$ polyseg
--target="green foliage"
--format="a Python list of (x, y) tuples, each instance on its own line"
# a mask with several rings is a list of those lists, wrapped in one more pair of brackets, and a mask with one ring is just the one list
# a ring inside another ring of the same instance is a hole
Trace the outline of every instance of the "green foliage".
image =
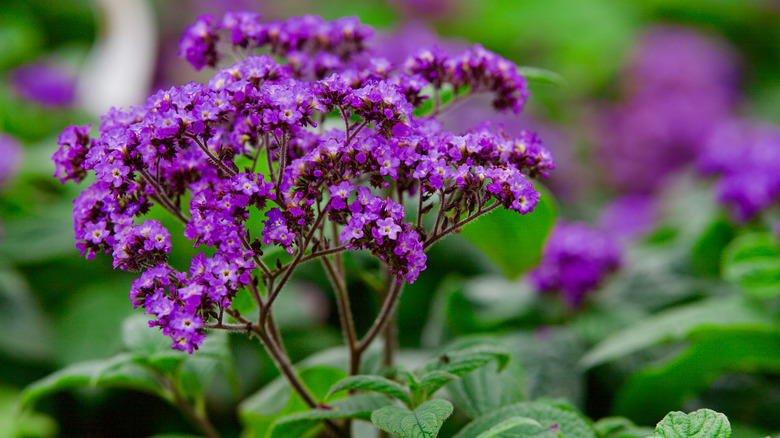
[(349, 376), (335, 384), (329, 391), (329, 395), (344, 390), (363, 390), (379, 392), (398, 399), (408, 406), (412, 405), (408, 389), (396, 382), (380, 376), (368, 375), (358, 375), (356, 376)]
[[(423, 367), (424, 372), (436, 370), (444, 371), (457, 376), (461, 376), (485, 365), (490, 362), (494, 361), (498, 361), (498, 371), (502, 370), (508, 363), (511, 358), (510, 354), (506, 348), (500, 345), (494, 344), (482, 344), (470, 345), (476, 342), (472, 340), (466, 340), (466, 341), (446, 349), (437, 357), (428, 361)], [(459, 347), (465, 343), (466, 347)]]
[(542, 427), (529, 423), (523, 423), (501, 434), (501, 438), (553, 438), (561, 435), (566, 438), (596, 438), (595, 432), (578, 413), (545, 403), (539, 402), (522, 402), (501, 408), (478, 418), (470, 423), (457, 434), (454, 438), (475, 438), (486, 432), (505, 421), (518, 418), (531, 419), (537, 422)]
[(518, 70), (529, 82), (534, 83), (553, 85), (563, 88), (567, 87), (567, 81), (560, 74), (546, 69), (528, 66), (519, 66)]
[[(291, 415), (309, 411), (310, 407), (303, 400), (289, 385), (283, 377), (279, 377), (256, 393), (243, 401), (239, 407), (240, 416), (245, 428), (244, 437), (269, 437), (275, 422)], [(340, 369), (329, 366), (318, 365), (300, 368), (297, 372), (300, 379), (318, 401), (324, 402), (332, 385), (346, 377), (346, 372)]]
[(433, 395), (436, 391), (454, 380), (458, 379), (457, 375), (441, 370), (434, 370), (423, 374), (418, 381), (410, 385), (413, 391), (417, 391), (426, 394)]
[[(134, 313), (126, 293), (130, 288), (130, 281), (121, 280), (95, 282), (75, 291), (62, 304), (60, 317), (55, 321), (56, 356), (65, 365), (87, 360), (106, 358), (119, 352), (122, 347), (122, 338), (116, 335), (122, 331), (123, 320)], [(149, 333), (164, 342), (167, 338), (161, 335), (158, 330), (148, 329), (144, 318), (142, 331)], [(170, 350), (170, 341), (166, 347)]]
[(776, 373), (780, 372), (780, 329), (775, 326), (760, 326), (743, 325), (728, 327), (707, 326), (692, 331), (687, 337), (691, 345), (680, 355), (662, 365), (650, 366), (631, 376), (618, 392), (614, 406), (614, 412), (641, 422), (650, 422), (661, 417), (671, 409), (682, 407), (684, 402), (707, 387), (718, 377), (728, 372), (741, 371), (755, 372), (762, 371)]
[(780, 296), (780, 243), (775, 235), (768, 233), (749, 233), (736, 238), (726, 249), (723, 255), (722, 267), (724, 278), (737, 284), (750, 296), (762, 299)]
[(554, 224), (557, 213), (557, 206), (550, 192), (538, 183), (534, 186), (541, 194), (538, 204), (531, 214), (521, 215), (516, 212), (500, 208), (474, 221), (463, 228), (461, 234), (495, 262), (506, 276), (510, 278), (516, 278), (524, 272), (538, 264), (544, 243)]
[(130, 389), (163, 396), (163, 390), (152, 372), (139, 366), (132, 361), (132, 356), (128, 354), (122, 354), (108, 360), (97, 360), (78, 363), (59, 370), (28, 386), (22, 393), (20, 400), (20, 408), (25, 409), (30, 408), (37, 401), (42, 398), (61, 391), (78, 389), (88, 387), (117, 388)]
[(757, 306), (737, 296), (733, 297), (713, 298), (669, 309), (648, 317), (625, 329), (610, 336), (587, 353), (580, 362), (583, 367), (590, 368), (628, 355), (655, 345), (683, 340), (694, 330), (702, 326), (712, 325), (727, 326), (745, 324), (761, 324), (769, 326), (773, 324), (772, 319)]
[(693, 247), (691, 257), (692, 263), (698, 273), (704, 276), (712, 277), (716, 277), (720, 274), (721, 266), (721, 256), (725, 248), (732, 240), (736, 232), (734, 227), (728, 219), (722, 216), (717, 216), (709, 225), (702, 236), (697, 240)]
[(497, 363), (491, 362), (453, 382), (448, 385), (447, 390), (455, 404), (466, 413), (469, 418), (473, 419), (489, 413), (508, 405), (518, 402), (523, 401), (525, 392), (523, 370), (517, 361), (513, 360), (500, 372)]
[(498, 437), (502, 433), (521, 426), (532, 426), (541, 429), (541, 424), (533, 419), (519, 416), (517, 417), (513, 417), (506, 420), (502, 421), (489, 429), (479, 434), (476, 438), (493, 438)]
[(205, 389), (218, 369), (232, 376), (232, 365), (226, 333), (217, 333), (207, 338), (199, 351), (192, 355), (170, 348), (170, 339), (161, 335), (157, 329), (149, 328), (144, 317), (137, 315), (127, 319), (123, 325), (122, 340), (126, 351), (109, 358), (75, 363), (31, 384), (21, 394), (19, 405), (22, 409), (28, 409), (37, 401), (56, 392), (90, 387), (127, 389), (145, 392), (156, 395), (174, 404), (181, 398), (197, 406), (203, 403)]
[(58, 426), (56, 422), (49, 416), (33, 412), (27, 412), (21, 413), (13, 409), (19, 395), (18, 391), (3, 387), (0, 387), (0, 436), (8, 438), (47, 438), (57, 436)]
[(445, 420), (453, 413), (453, 407), (451, 403), (442, 399), (433, 399), (422, 404), (412, 411), (408, 409), (393, 405), (387, 406), (374, 411), (371, 416), (371, 420), (374, 425), (383, 430), (397, 435), (403, 438), (436, 438)]
[(731, 434), (731, 427), (726, 416), (708, 409), (701, 409), (689, 414), (681, 412), (671, 412), (658, 424), (655, 430), (654, 437), (671, 438), (730, 438)]
[(601, 419), (593, 424), (594, 429), (600, 438), (645, 438), (653, 434), (654, 429), (646, 427), (641, 427), (636, 425), (630, 420), (623, 417), (607, 417)]
[(14, 270), (6, 266), (0, 266), (0, 327), (0, 352), (30, 360), (46, 360), (52, 353), (52, 336), (48, 322), (43, 312), (32, 297), (28, 286), (24, 278)]
[(319, 408), (290, 415), (276, 419), (270, 432), (270, 438), (281, 438), (302, 436), (314, 429), (322, 427), (321, 420), (328, 420), (349, 418), (370, 421), (371, 413), (390, 404), (390, 400), (383, 396), (376, 394), (358, 394), (328, 403), (327, 408)]

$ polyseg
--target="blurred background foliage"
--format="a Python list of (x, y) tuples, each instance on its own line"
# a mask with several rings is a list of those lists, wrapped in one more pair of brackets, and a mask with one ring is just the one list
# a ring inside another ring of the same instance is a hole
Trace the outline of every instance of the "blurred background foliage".
[[(427, 270), (404, 293), (397, 318), (401, 348), (412, 358), (458, 336), (489, 333), (503, 338), (521, 365), (525, 399), (562, 396), (593, 419), (623, 414), (638, 424), (653, 425), (669, 410), (707, 406), (729, 414), (737, 437), (759, 436), (780, 429), (780, 339), (777, 325), (780, 263), (777, 241), (760, 221), (738, 222), (716, 203), (711, 184), (684, 171), (655, 193), (662, 213), (649, 232), (627, 243), (626, 263), (582, 309), (570, 309), (554, 297), (537, 294), (521, 274), (539, 261), (542, 237), (557, 217), (595, 222), (609, 200), (621, 192), (604, 177), (598, 153), (599, 112), (622, 99), (621, 81), (643, 34), (657, 25), (680, 25), (727, 45), (739, 63), (738, 115), (780, 124), (780, 3), (768, 0), (454, 0), (340, 0), (336, 1), (162, 0), (148, 2), (158, 53), (127, 53), (131, 65), (135, 56), (151, 59), (146, 95), (155, 89), (207, 78), (176, 57), (178, 37), (198, 14), (250, 7), (272, 20), (308, 13), (331, 19), (350, 14), (377, 28), (378, 35), (410, 50), (434, 40), (446, 44), (478, 43), (522, 65), (539, 67), (559, 73), (568, 85), (533, 84), (530, 103), (522, 117), (496, 117), (509, 128), (529, 126), (539, 131), (560, 165), (548, 183), (550, 197), (525, 223), (495, 214), (431, 249)], [(74, 248), (70, 208), (80, 188), (62, 185), (52, 177), (57, 134), (69, 124), (99, 123), (98, 114), (79, 103), (90, 84), (80, 80), (97, 41), (112, 32), (105, 9), (112, 1), (64, 0), (1, 0), (0, 17), (0, 131), (15, 138), (22, 158), (0, 189), (0, 435), (12, 437), (146, 436), (164, 433), (193, 433), (183, 416), (163, 401), (142, 392), (98, 389), (61, 392), (38, 402), (35, 412), (10, 416), (20, 390), (30, 383), (75, 362), (111, 357), (123, 349), (119, 334), (123, 319), (134, 313), (126, 294), (134, 276), (113, 269), (107, 256), (87, 263)], [(277, 316), (295, 362), (340, 343), (335, 305), (322, 270), (308, 265), (281, 296)], [(254, 342), (240, 335), (228, 339), (238, 384), (218, 375), (208, 390), (208, 406), (218, 428), (235, 437), (241, 428), (236, 406), (276, 376), (276, 370)], [(43, 63), (70, 79), (75, 95), (69, 102), (40, 102), (18, 89), (19, 68)], [(366, 310), (358, 314), (358, 329), (367, 329), (378, 306), (364, 278), (377, 262), (357, 253), (346, 259), (354, 308)], [(460, 107), (445, 124), (485, 116)], [(173, 247), (190, 247), (180, 234)], [(469, 415), (462, 413), (450, 422), (464, 423)], [(179, 225), (163, 221), (173, 232)]]

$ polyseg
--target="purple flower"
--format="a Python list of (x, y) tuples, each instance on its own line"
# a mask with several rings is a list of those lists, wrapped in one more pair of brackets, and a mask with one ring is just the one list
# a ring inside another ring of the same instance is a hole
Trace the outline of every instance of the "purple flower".
[(719, 179), (716, 185), (716, 191), (719, 201), (729, 207), (736, 220), (745, 221), (751, 219), (764, 210), (780, 201), (780, 127), (769, 125), (763, 125), (748, 121), (731, 120), (718, 126), (708, 141), (706, 149), (699, 159), (699, 168), (704, 173), (719, 174)]
[(210, 15), (202, 15), (197, 19), (196, 23), (186, 29), (179, 46), (179, 56), (187, 59), (197, 71), (206, 66), (214, 66), (218, 60), (218, 55), (216, 49), (216, 43), (219, 39), (213, 26), (214, 17)]
[(76, 79), (71, 72), (63, 68), (43, 63), (33, 63), (19, 66), (11, 72), (10, 81), (16, 92), (26, 99), (42, 105), (53, 107), (63, 107), (72, 105), (75, 101)]
[(571, 223), (559, 222), (553, 230), (545, 246), (540, 265), (530, 273), (530, 279), (540, 291), (551, 292), (558, 291), (566, 303), (573, 308), (580, 306), (586, 295), (598, 287), (609, 272), (618, 268), (620, 264), (621, 251), (617, 244), (606, 233), (582, 223)]
[(402, 231), (401, 227), (396, 224), (392, 218), (388, 218), (382, 219), (376, 221), (376, 228), (378, 236), (387, 236), (389, 239), (394, 240), (397, 238), (397, 234)]
[(598, 224), (601, 229), (608, 230), (614, 235), (626, 239), (634, 238), (650, 231), (656, 224), (657, 215), (655, 201), (653, 197), (645, 195), (625, 195), (625, 196), (615, 199), (605, 206), (599, 218)]
[[(200, 346), (211, 319), (223, 314), (239, 293), (251, 293), (260, 280), (279, 279), (279, 289), (299, 261), (330, 252), (364, 249), (381, 261), (396, 281), (413, 283), (427, 266), (426, 249), (444, 235), (456, 231), (463, 217), (481, 215), (498, 206), (525, 214), (533, 210), (540, 197), (529, 178), (546, 175), (555, 167), (551, 156), (534, 133), (523, 130), (511, 138), (499, 127), (483, 125), (462, 133), (446, 131), (434, 118), (416, 118), (413, 111), (426, 97), (418, 95), (428, 82), (492, 94), (496, 108), (520, 111), (528, 93), (515, 65), (477, 46), (454, 58), (443, 52), (421, 53), (400, 72), (385, 58), (361, 58), (372, 30), (352, 17), (329, 22), (312, 15), (265, 23), (253, 13), (226, 13), (220, 21), (206, 15), (186, 30), (180, 52), (198, 68), (218, 62), (217, 43), (247, 55), (246, 59), (216, 72), (207, 85), (194, 83), (157, 91), (142, 105), (106, 113), (94, 138), (89, 138), (89, 127), (70, 127), (59, 137), (60, 148), (54, 156), (58, 178), (80, 182), (92, 171), (97, 179), (73, 202), (74, 232), (80, 252), (89, 259), (102, 252), (112, 254), (115, 268), (143, 272), (130, 291), (131, 300), (155, 318), (151, 324), (173, 339), (173, 348), (191, 352)], [(172, 249), (170, 233), (157, 220), (143, 220), (152, 207), (184, 222), (184, 235), (200, 253), (192, 258), (188, 272), (176, 272), (167, 263)], [(294, 258), (285, 265), (259, 263), (268, 247), (284, 248)], [(436, 229), (428, 231), (422, 217), (432, 211), (438, 216)], [(257, 57), (251, 53), (257, 49), (267, 52)]]
[(737, 69), (734, 57), (722, 43), (685, 28), (662, 27), (649, 30), (642, 38), (625, 76), (623, 87), (625, 99), (604, 112), (597, 136), (597, 158), (610, 181), (624, 192), (650, 193), (663, 183), (666, 176), (694, 161), (703, 150), (712, 131), (723, 120), (729, 117), (736, 100)]
[(20, 163), (22, 156), (22, 151), (17, 140), (10, 136), (0, 132), (0, 188), (13, 179), (13, 177)]

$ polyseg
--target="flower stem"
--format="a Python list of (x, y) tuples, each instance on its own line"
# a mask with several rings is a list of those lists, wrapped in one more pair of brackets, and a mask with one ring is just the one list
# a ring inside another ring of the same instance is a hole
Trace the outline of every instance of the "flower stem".
[(464, 219), (454, 224), (438, 233), (434, 234), (424, 242), (424, 250), (443, 237), (452, 232), (457, 230), (468, 223), (489, 212), (502, 204), (499, 202), (495, 202), (488, 207), (483, 209), (481, 209)]
[(200, 413), (188, 402), (172, 379), (167, 376), (155, 371), (161, 383), (170, 393), (173, 397), (173, 402), (190, 421), (208, 438), (221, 438), (221, 436), (210, 422), (205, 412)]
[(200, 148), (209, 158), (212, 162), (224, 172), (231, 177), (235, 176), (236, 172), (226, 166), (222, 161), (212, 154), (210, 150), (194, 135), (188, 135), (187, 137), (195, 141)]
[(357, 348), (358, 353), (362, 354), (368, 347), (376, 337), (384, 328), (396, 307), (402, 290), (402, 285), (397, 282), (395, 278), (392, 278), (389, 287), (389, 291), (384, 301), (377, 318), (367, 333), (360, 341)]
[(331, 261), (326, 258), (322, 258), (321, 260), (329, 280), (334, 288), (341, 325), (345, 343), (348, 348), (349, 354), (349, 371), (350, 375), (354, 375), (358, 374), (360, 366), (359, 354), (357, 352), (357, 339), (353, 316), (349, 299), (347, 288), (343, 278), (339, 274)]
[(164, 208), (181, 222), (185, 224), (189, 221), (183, 214), (179, 208), (175, 207), (173, 203), (160, 186), (145, 169), (139, 167), (138, 171), (146, 182), (154, 188), (155, 192), (154, 198), (160, 201)]

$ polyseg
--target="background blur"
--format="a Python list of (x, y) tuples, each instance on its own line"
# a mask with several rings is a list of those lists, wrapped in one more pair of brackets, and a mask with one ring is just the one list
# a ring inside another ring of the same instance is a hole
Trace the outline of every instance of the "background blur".
[[(552, 70), (565, 78), (565, 87), (533, 83), (531, 99), (522, 117), (494, 116), (484, 104), (457, 108), (444, 122), (460, 130), (492, 117), (508, 129), (528, 128), (538, 131), (559, 165), (548, 182), (562, 218), (598, 222), (609, 202), (619, 196), (646, 197), (661, 193), (680, 175), (691, 171), (704, 138), (732, 119), (780, 125), (780, 2), (769, 0), (385, 0), (282, 1), (262, 0), (0, 0), (0, 300), (0, 436), (147, 436), (153, 433), (190, 431), (177, 411), (155, 398), (134, 392), (85, 391), (51, 396), (20, 421), (12, 419), (12, 408), (19, 391), (31, 382), (76, 361), (112, 356), (119, 348), (118, 332), (123, 319), (134, 312), (126, 294), (134, 276), (112, 269), (108, 256), (85, 262), (74, 247), (70, 206), (80, 187), (58, 183), (50, 157), (57, 148), (57, 136), (68, 124), (99, 124), (99, 115), (113, 106), (140, 104), (156, 89), (208, 78), (208, 72), (195, 73), (177, 54), (180, 35), (202, 13), (220, 14), (226, 10), (253, 9), (269, 20), (314, 13), (328, 19), (354, 14), (377, 29), (375, 51), (395, 62), (417, 48), (432, 44), (455, 50), (477, 42), (519, 64)], [(337, 320), (321, 271), (302, 272), (280, 309), (280, 320), (296, 360), (340, 341)], [(440, 282), (450, 270), (467, 277), (497, 270), (460, 238), (453, 238), (430, 255), (428, 271), (404, 295), (399, 317), (402, 348), (426, 347), (425, 318)], [(275, 373), (253, 343), (237, 336), (231, 340), (239, 381), (238, 394), (218, 378), (209, 404), (219, 428), (237, 433), (236, 403), (255, 391)], [(577, 390), (563, 394), (588, 405), (585, 413), (596, 418), (609, 414), (610, 394), (590, 394), (583, 380)], [(776, 407), (780, 391), (773, 377), (770, 391)], [(618, 215), (612, 224), (626, 223), (630, 218)], [(178, 246), (189, 244), (179, 235)], [(770, 421), (761, 426), (780, 428)]]

